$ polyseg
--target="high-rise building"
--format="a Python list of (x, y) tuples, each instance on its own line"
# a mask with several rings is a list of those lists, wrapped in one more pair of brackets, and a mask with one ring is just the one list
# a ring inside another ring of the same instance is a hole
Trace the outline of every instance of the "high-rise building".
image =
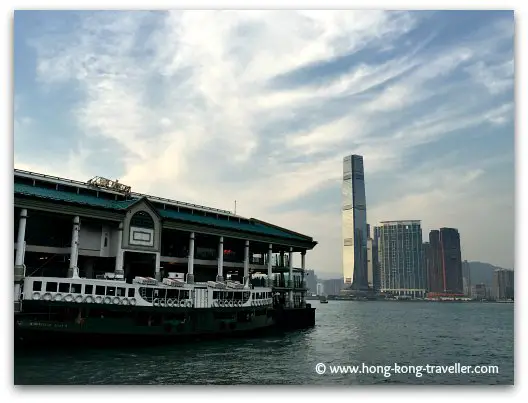
[(471, 294), (471, 277), (470, 266), (467, 260), (464, 260), (462, 264), (463, 289), (464, 295), (466, 296), (470, 296)]
[(514, 271), (506, 269), (495, 269), (493, 275), (493, 280), (492, 295), (495, 299), (500, 300), (510, 300), (514, 299)]
[(429, 282), (429, 291), (436, 293), (459, 294), (463, 293), (462, 269), (460, 235), (457, 229), (451, 228), (440, 228), (440, 230), (431, 230), (429, 236), (429, 244), (430, 246), (427, 269)]
[(324, 290), (327, 295), (340, 295), (341, 290), (343, 287), (343, 279), (341, 278), (339, 279), (332, 279), (324, 280), (323, 283)]
[(374, 241), (378, 244), (379, 244), (380, 231), (381, 231), (380, 227), (378, 226), (374, 226), (373, 229), (373, 235), (372, 237)]
[(426, 260), (427, 267), (426, 265), (428, 284), (428, 291), (435, 293), (443, 293), (445, 289), (444, 284), (444, 280), (442, 266), (442, 260), (440, 238), (440, 232), (437, 230), (432, 230), (429, 234), (429, 242), (425, 252), (427, 253)]
[(379, 253), (381, 292), (388, 293), (395, 295), (407, 295), (417, 297), (423, 297), (426, 291), (425, 278), (422, 257), (422, 235), (421, 224), (419, 220), (409, 220), (407, 221), (386, 221), (381, 223), (379, 243)]
[(318, 296), (325, 295), (324, 288), (324, 284), (322, 283), (318, 283), (317, 286), (317, 294)]
[(377, 240), (372, 238), (368, 238), (367, 243), (367, 255), (368, 287), (377, 292), (380, 288), (380, 269), (378, 251), (378, 244)]
[(346, 285), (355, 290), (368, 290), (367, 257), (367, 235), (366, 202), (363, 159), (364, 157), (357, 155), (352, 155), (344, 158), (343, 163), (342, 206), (343, 262), (343, 267), (344, 281)]
[(431, 288), (429, 273), (429, 268), (431, 264), (431, 250), (430, 243), (425, 241), (422, 245), (422, 267), (424, 271), (426, 290), (430, 292)]
[(306, 278), (305, 276), (306, 281), (306, 285), (309, 293), (314, 294), (318, 293), (317, 292), (317, 288), (318, 278), (314, 270), (306, 270)]

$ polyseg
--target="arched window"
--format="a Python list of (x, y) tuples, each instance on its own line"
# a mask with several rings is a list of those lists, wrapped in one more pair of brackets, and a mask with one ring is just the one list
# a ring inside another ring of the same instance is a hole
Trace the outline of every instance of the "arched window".
[(154, 229), (154, 222), (151, 216), (148, 212), (144, 211), (139, 211), (134, 214), (131, 219), (130, 224), (131, 226), (136, 227)]

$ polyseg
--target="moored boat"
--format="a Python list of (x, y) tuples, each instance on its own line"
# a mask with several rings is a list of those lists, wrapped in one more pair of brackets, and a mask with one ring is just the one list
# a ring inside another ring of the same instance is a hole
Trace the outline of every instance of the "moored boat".
[(248, 332), (269, 327), (274, 324), (272, 288), (245, 286), (237, 282), (213, 282), (189, 284), (177, 279), (167, 278), (160, 282), (152, 278), (136, 277), (131, 284), (118, 280), (74, 278), (28, 277), (24, 279), (21, 297), (21, 311), (15, 315), (15, 333), (18, 341), (73, 340), (102, 337), (108, 344), (114, 338), (123, 343), (129, 339), (169, 339)]

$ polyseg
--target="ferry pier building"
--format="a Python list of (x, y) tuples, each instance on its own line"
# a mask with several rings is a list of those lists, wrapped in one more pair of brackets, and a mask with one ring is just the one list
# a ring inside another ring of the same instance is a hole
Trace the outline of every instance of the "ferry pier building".
[[(254, 285), (273, 287), (274, 304), (287, 308), (306, 308), (305, 255), (318, 244), (311, 237), (252, 218), (245, 218), (226, 211), (133, 192), (130, 187), (104, 178), (97, 177), (87, 182), (83, 182), (19, 170), (14, 170), (14, 259), (15, 313), (20, 309), (20, 290), (23, 279), (29, 276), (105, 279), (121, 279), (130, 284), (136, 276), (155, 278), (158, 282), (167, 277), (182, 279), (187, 283), (235, 281), (250, 287)], [(301, 267), (293, 267), (293, 254), (301, 254)]]

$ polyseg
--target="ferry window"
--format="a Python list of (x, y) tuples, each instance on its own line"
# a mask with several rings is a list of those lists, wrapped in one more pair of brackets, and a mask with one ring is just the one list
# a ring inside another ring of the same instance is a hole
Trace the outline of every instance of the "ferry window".
[(57, 283), (55, 282), (47, 282), (46, 285), (46, 291), (51, 292), (56, 292), (57, 290)]
[(97, 295), (105, 295), (105, 287), (103, 286), (96, 286), (95, 293)]
[(133, 288), (128, 288), (128, 297), (130, 298), (134, 297), (135, 293), (135, 289)]
[(252, 294), (252, 299), (255, 299), (255, 293)]
[(84, 293), (87, 294), (92, 294), (93, 292), (93, 285), (85, 285), (85, 289)]
[(115, 296), (116, 291), (116, 287), (110, 287), (110, 286), (106, 288), (106, 295), (109, 296)]
[(166, 299), (165, 298), (165, 289), (155, 289), (154, 292), (154, 298)]
[(105, 236), (104, 241), (104, 247), (107, 247), (108, 245), (108, 238), (109, 237)]
[(121, 287), (118, 287), (117, 290), (117, 296), (124, 297), (125, 295), (125, 288)]
[(213, 299), (218, 299), (218, 295), (219, 293), (218, 291), (214, 291), (213, 294)]
[(68, 293), (70, 290), (70, 283), (59, 283), (59, 292)]
[(33, 284), (33, 291), (41, 291), (42, 287), (42, 282), (40, 281), (34, 281)]
[(74, 293), (80, 294), (81, 292), (82, 285), (80, 284), (71, 284), (71, 292)]
[(182, 290), (181, 299), (188, 299), (189, 297), (189, 292), (188, 290), (184, 290), (183, 292)]
[(147, 300), (150, 300), (152, 297), (153, 293), (153, 289), (151, 288), (146, 288), (145, 291), (145, 295)]
[(167, 289), (167, 298), (173, 299), (177, 299), (178, 297), (178, 290)]

